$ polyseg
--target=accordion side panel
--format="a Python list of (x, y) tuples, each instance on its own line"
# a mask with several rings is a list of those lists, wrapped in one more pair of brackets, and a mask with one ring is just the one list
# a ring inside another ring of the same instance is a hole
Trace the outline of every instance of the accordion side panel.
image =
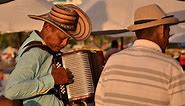
[(74, 83), (67, 85), (67, 89), (68, 97), (70, 101), (76, 100), (80, 99), (78, 100), (84, 99), (90, 97), (94, 94), (94, 87), (92, 75), (91, 70), (92, 68), (90, 63), (89, 56), (88, 52), (84, 52), (82, 51), (80, 52), (67, 54), (62, 56), (63, 65), (66, 69), (67, 68), (73, 73), (74, 77)]

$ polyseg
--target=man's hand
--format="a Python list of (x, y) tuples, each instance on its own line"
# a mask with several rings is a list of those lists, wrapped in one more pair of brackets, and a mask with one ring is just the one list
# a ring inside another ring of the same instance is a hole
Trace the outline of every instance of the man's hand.
[(74, 82), (73, 77), (74, 79), (74, 77), (71, 71), (68, 70), (70, 69), (66, 69), (62, 67), (58, 67), (57, 69), (56, 65), (52, 65), (52, 72), (51, 73), (54, 79), (56, 85), (57, 84), (62, 85), (66, 84), (70, 84)]

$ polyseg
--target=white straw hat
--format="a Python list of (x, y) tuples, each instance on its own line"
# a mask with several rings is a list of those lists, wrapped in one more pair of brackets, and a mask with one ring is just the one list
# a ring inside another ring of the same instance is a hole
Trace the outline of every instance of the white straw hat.
[(179, 22), (177, 18), (176, 19), (173, 15), (167, 16), (167, 14), (156, 4), (152, 4), (138, 8), (135, 12), (134, 19), (134, 25), (128, 26), (128, 30), (133, 31), (142, 29), (156, 26), (160, 25), (169, 24), (169, 25), (172, 24), (177, 24)]

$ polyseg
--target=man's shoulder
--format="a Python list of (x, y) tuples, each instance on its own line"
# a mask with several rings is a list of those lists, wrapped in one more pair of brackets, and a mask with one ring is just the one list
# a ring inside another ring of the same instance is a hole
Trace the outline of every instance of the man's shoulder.
[(28, 41), (30, 42), (26, 42), (24, 45), (23, 44), (19, 50), (18, 55), (20, 57), (24, 55), (25, 53), (29, 52), (31, 54), (38, 54), (39, 57), (39, 54), (44, 55), (45, 54), (49, 54), (49, 51), (52, 51), (45, 45), (43, 45), (41, 41)]

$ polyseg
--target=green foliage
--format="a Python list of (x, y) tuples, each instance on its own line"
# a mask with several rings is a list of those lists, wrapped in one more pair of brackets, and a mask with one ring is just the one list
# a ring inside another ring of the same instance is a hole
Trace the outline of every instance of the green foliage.
[(17, 33), (8, 33), (0, 35), (0, 48), (1, 50), (9, 46), (17, 48), (19, 48), (25, 39), (29, 36), (29, 32), (19, 32)]

